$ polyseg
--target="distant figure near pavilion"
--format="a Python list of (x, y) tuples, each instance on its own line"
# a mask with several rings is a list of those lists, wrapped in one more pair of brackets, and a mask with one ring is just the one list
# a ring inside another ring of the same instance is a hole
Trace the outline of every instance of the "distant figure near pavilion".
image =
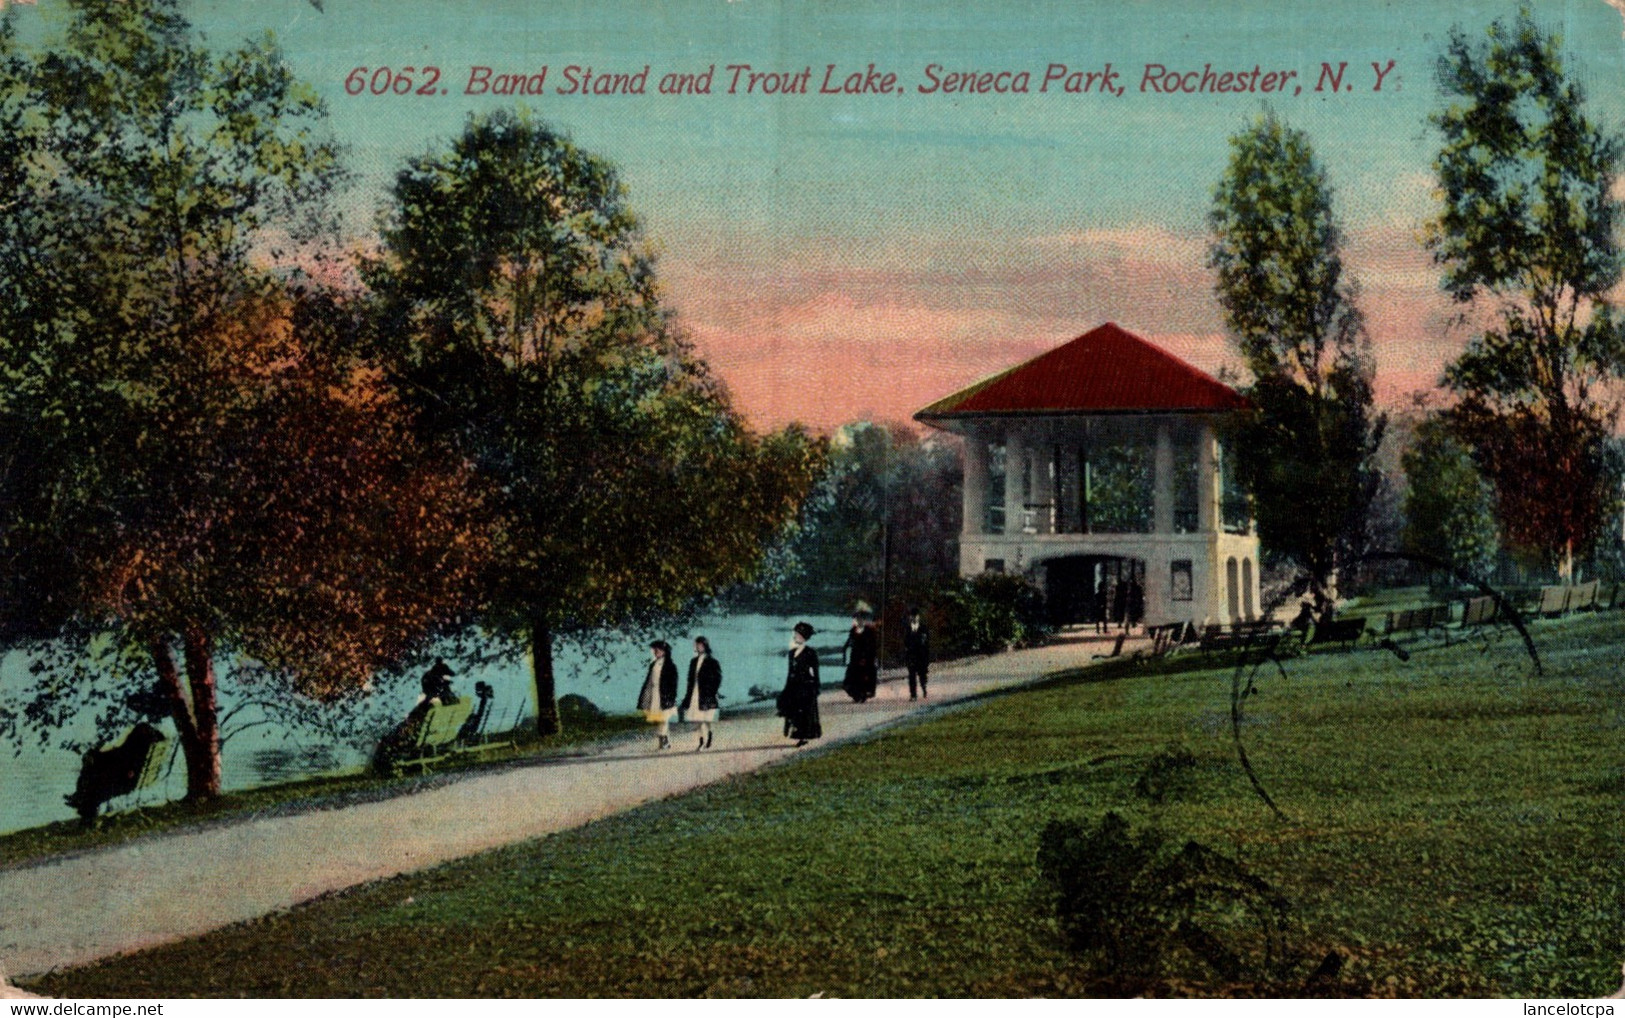
[(967, 577), (989, 571), (1025, 574), (1043, 587), (1055, 623), (1124, 622), (1118, 600), (1096, 597), (1101, 588), (1139, 591), (1134, 605), (1146, 624), (1252, 619), (1257, 615), (1259, 546), (1246, 499), (1228, 476), (1214, 426), (1225, 415), (1248, 405), (1233, 388), (1113, 323), (1103, 324), (1068, 343), (935, 402), (918, 412), (914, 419), (964, 437), (963, 527), (960, 542), (960, 570)]

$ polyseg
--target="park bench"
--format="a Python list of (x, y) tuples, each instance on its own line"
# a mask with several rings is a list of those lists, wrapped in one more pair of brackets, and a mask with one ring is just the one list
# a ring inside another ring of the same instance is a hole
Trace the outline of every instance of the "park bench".
[(1116, 658), (1121, 656), (1124, 645), (1127, 638), (1127, 629), (1120, 631), (1115, 640), (1111, 651), (1107, 654), (1098, 654), (1092, 655), (1091, 660)]
[(1198, 645), (1203, 654), (1240, 650), (1249, 650), (1259, 643), (1269, 641), (1272, 648), (1280, 643), (1283, 633), (1281, 624), (1273, 620), (1255, 620), (1251, 621), (1238, 621), (1226, 626), (1222, 624), (1211, 624), (1203, 628)]
[(1468, 599), (1464, 604), (1461, 626), (1463, 630), (1474, 629), (1495, 623), (1499, 615), (1499, 607), (1494, 597), (1486, 595)]
[(1570, 595), (1567, 607), (1568, 612), (1593, 609), (1596, 605), (1599, 583), (1598, 579), (1574, 585), (1570, 588)]
[(1452, 621), (1452, 610), (1450, 604), (1438, 604), (1388, 612), (1386, 624), (1386, 633), (1391, 636), (1403, 632), (1425, 632), (1446, 627)]
[(1183, 644), (1188, 623), (1184, 622), (1177, 622), (1147, 628), (1146, 634), (1151, 640), (1150, 647), (1141, 649), (1135, 652), (1134, 659), (1138, 662), (1150, 661), (1166, 657), (1173, 653)]
[(457, 751), (477, 754), (512, 747), (514, 743), (511, 728), (492, 732), (490, 723), (493, 715), (492, 704), (494, 700), (494, 692), (491, 686), (484, 682), (477, 682), (476, 687), (477, 704), (459, 729), (456, 739)]
[(1568, 610), (1571, 588), (1565, 585), (1550, 585), (1539, 588), (1538, 596), (1531, 602), (1531, 613), (1541, 617), (1562, 615)]
[(1600, 585), (1595, 606), (1597, 610), (1624, 608), (1620, 599), (1625, 594), (1625, 582), (1617, 581), (1612, 583)]
[(1333, 644), (1343, 644), (1345, 649), (1351, 649), (1365, 634), (1369, 619), (1363, 616), (1342, 618), (1316, 623), (1305, 638), (1305, 647), (1314, 647)]
[(473, 711), (474, 703), (465, 699), (453, 704), (437, 704), (428, 708), (392, 755), (388, 766), (396, 774), (414, 766), (421, 771), (452, 756), (457, 750), (458, 736)]
[(155, 726), (142, 722), (126, 730), (117, 741), (85, 753), (74, 792), (64, 797), (66, 803), (77, 812), (84, 824), (92, 823), (102, 805), (121, 797), (135, 794), (158, 783), (170, 754), (170, 742)]

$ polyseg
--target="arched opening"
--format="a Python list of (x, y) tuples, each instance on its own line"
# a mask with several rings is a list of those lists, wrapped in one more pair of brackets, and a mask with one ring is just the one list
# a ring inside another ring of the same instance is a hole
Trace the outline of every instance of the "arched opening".
[(1090, 554), (1057, 557), (1043, 562), (1045, 595), (1051, 622), (1058, 626), (1089, 624), (1103, 625), (1138, 624), (1144, 616), (1145, 563), (1142, 559)]
[(1250, 558), (1243, 558), (1241, 565), (1241, 592), (1243, 612), (1243, 617), (1250, 622), (1255, 618), (1255, 610), (1253, 564)]
[(1226, 564), (1227, 604), (1229, 620), (1234, 621), (1240, 618), (1239, 610), (1240, 606), (1239, 599), (1238, 564), (1236, 558), (1229, 557)]

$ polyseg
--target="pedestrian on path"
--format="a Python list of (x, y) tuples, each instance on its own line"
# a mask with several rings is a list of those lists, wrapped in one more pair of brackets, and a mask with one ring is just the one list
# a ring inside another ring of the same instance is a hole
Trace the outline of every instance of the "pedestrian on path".
[(791, 640), (786, 684), (778, 699), (778, 714), (785, 719), (785, 736), (797, 739), (796, 747), (805, 746), (809, 740), (820, 738), (822, 733), (817, 703), (820, 679), (817, 653), (807, 643), (815, 631), (806, 622), (797, 622)]
[(853, 615), (853, 623), (843, 647), (843, 657), (847, 665), (842, 687), (855, 702), (862, 703), (876, 695), (878, 681), (879, 631), (872, 623), (872, 615), (862, 602)]
[(670, 658), (670, 645), (664, 641), (656, 640), (651, 645), (651, 662), (646, 680), (638, 698), (637, 707), (644, 715), (646, 721), (657, 725), (657, 750), (670, 749), (670, 721), (676, 711), (677, 693), (677, 668)]
[(707, 637), (699, 636), (694, 639), (694, 656), (689, 665), (687, 687), (684, 699), (683, 720), (698, 727), (699, 744), (696, 751), (710, 748), (714, 736), (713, 725), (718, 719), (719, 713), (718, 697), (722, 675), (720, 665), (712, 654)]
[(921, 610), (917, 607), (910, 607), (908, 615), (908, 622), (904, 634), (904, 645), (910, 700), (916, 700), (916, 682), (918, 685), (918, 695), (928, 697), (927, 685), (930, 660), (930, 634), (921, 617)]

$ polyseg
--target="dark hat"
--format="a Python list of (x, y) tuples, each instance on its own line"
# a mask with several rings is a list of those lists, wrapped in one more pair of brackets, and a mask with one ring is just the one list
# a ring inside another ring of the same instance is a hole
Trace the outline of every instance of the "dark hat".
[(815, 631), (807, 622), (799, 622), (793, 627), (793, 631), (805, 639), (809, 639), (814, 635)]
[(908, 610), (908, 616), (917, 616), (921, 614), (921, 610), (919, 606), (915, 605), (911, 605)]

